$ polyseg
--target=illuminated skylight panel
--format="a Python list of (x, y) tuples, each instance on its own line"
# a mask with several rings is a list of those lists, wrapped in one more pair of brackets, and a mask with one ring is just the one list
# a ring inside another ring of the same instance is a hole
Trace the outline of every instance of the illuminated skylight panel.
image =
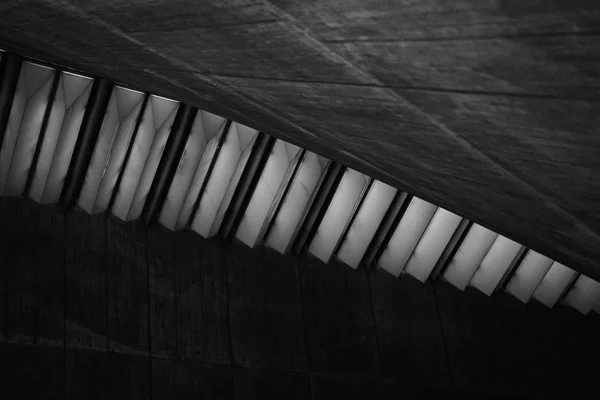
[(456, 230), (462, 218), (438, 206), (433, 217), (419, 241), (405, 267), (405, 272), (411, 275), (420, 281), (425, 282), (428, 278)]
[(346, 226), (350, 219), (368, 179), (365, 175), (348, 168), (344, 174), (341, 181), (309, 246), (309, 252), (324, 262), (328, 262), (336, 247)]
[[(121, 181), (117, 191), (112, 209), (113, 214), (119, 218), (125, 221), (129, 220), (129, 212), (132, 206), (137, 188), (140, 183), (144, 168), (157, 133), (161, 128), (167, 119), (176, 108), (178, 103), (174, 101), (154, 96), (151, 96), (143, 115), (142, 120), (136, 133), (133, 141), (128, 159), (124, 162)], [(148, 182), (144, 181), (144, 185)]]
[(600, 283), (584, 275), (580, 275), (574, 285), (569, 292), (565, 299), (565, 303), (585, 315), (589, 313), (597, 302), (600, 300)]
[(212, 173), (206, 185), (206, 190), (203, 192), (197, 212), (191, 225), (193, 230), (205, 238), (216, 234), (219, 228), (248, 159), (257, 136), (259, 132), (239, 124), (233, 123), (222, 147)]
[(432, 218), (437, 208), (436, 206), (421, 199), (413, 197), (410, 202), (396, 229), (381, 256), (378, 263), (380, 267), (397, 277), (400, 275)]
[[(226, 122), (218, 130), (215, 135), (209, 140), (207, 145), (203, 152), (192, 179), (191, 185), (185, 195), (185, 200), (177, 218), (175, 229), (179, 230), (185, 228), (191, 221), (194, 212), (194, 208), (197, 202), (199, 203), (201, 199), (203, 187), (210, 179), (209, 173), (211, 164), (217, 165), (221, 156), (220, 155), (219, 147), (224, 138), (230, 140), (227, 135), (233, 129), (235, 129), (233, 125), (228, 129)], [(222, 148), (226, 150), (231, 143), (223, 142)], [(214, 170), (210, 175), (214, 175)], [(215, 166), (215, 171), (218, 169)]]
[(503, 236), (499, 235), (496, 239), (471, 280), (470, 284), (484, 293), (489, 296), (493, 293), (502, 279), (519, 255), (523, 247), (519, 244)]
[(128, 213), (127, 220), (133, 220), (139, 218), (141, 214), (145, 204), (147, 196), (157, 171), (161, 158), (172, 128), (177, 112), (179, 104), (178, 102), (164, 121), (159, 120), (157, 123), (162, 124), (156, 126), (157, 131), (154, 137), (137, 186), (130, 209)]
[[(70, 73), (62, 72), (57, 93), (53, 106), (54, 110), (65, 117), (56, 118), (57, 125), (54, 124), (54, 115), (50, 115), (50, 121), (44, 139), (30, 193), (30, 197), (36, 201), (45, 204), (58, 203), (76, 143), (89, 99), (93, 82), (91, 78)], [(61, 120), (60, 125), (57, 120)]]
[[(5, 188), (8, 176), (10, 166), (21, 126), (22, 119), (26, 106), (28, 100), (33, 94), (28, 93), (26, 83), (32, 73), (27, 71), (33, 69), (28, 63), (24, 63), (21, 68), (9, 117), (0, 151), (0, 195), (5, 195)], [(46, 71), (44, 68), (40, 72)]]
[(4, 189), (4, 195), (16, 196), (24, 194), (25, 188), (42, 128), (44, 116), (49, 105), (53, 82), (56, 71), (52, 68), (25, 61), (22, 67), (17, 91), (9, 119), (10, 128), (7, 132), (3, 146), (9, 152), (12, 145), (10, 163), (1, 164), (2, 170), (0, 174), (5, 180)]
[(560, 263), (554, 262), (552, 266), (544, 277), (542, 281), (534, 293), (533, 297), (548, 307), (552, 308), (564, 292), (576, 274), (576, 272)]
[(443, 276), (445, 280), (461, 290), (465, 289), (499, 234), (497, 234), (479, 225), (475, 224), (470, 230), (458, 250), (449, 264)]
[(521, 301), (527, 303), (542, 280), (553, 264), (552, 260), (530, 249), (525, 257), (506, 286), (506, 291)]
[(287, 194), (282, 200), (282, 204), (274, 220), (266, 241), (268, 245), (283, 254), (290, 248), (294, 233), (297, 229), (307, 205), (328, 162), (325, 158), (319, 156), (314, 153), (308, 152), (303, 159), (297, 174), (290, 184), (290, 188)]
[(361, 261), (377, 229), (384, 217), (397, 191), (398, 190), (380, 181), (375, 181), (369, 190), (349, 230), (337, 255), (338, 259), (353, 268), (357, 268)]
[[(191, 187), (203, 154), (208, 142), (215, 136), (225, 123), (224, 119), (219, 117), (218, 122), (214, 124), (204, 123), (208, 113), (200, 111), (197, 114), (176, 172), (162, 208), (159, 220), (162, 225), (171, 230), (175, 230), (177, 226), (177, 221)], [(208, 124), (208, 128), (204, 127)]]
[[(94, 206), (94, 212), (103, 212), (107, 210), (114, 191), (119, 189), (116, 186), (120, 172), (124, 168), (125, 158), (139, 118), (144, 106), (144, 94), (124, 89), (116, 91), (116, 103), (120, 121), (110, 147), (110, 151), (106, 155), (106, 163), (104, 167), (102, 165), (103, 154), (100, 153), (94, 157), (98, 163), (93, 164), (96, 169), (94, 173), (100, 172), (102, 177), (97, 197)], [(110, 127), (108, 124), (105, 139), (110, 135)]]
[(253, 247), (256, 245), (259, 234), (262, 228), (268, 213), (283, 182), (286, 175), (293, 166), (294, 162), (300, 151), (299, 147), (292, 145), (281, 140), (277, 140), (264, 168), (258, 183), (254, 191), (241, 222), (236, 233), (236, 237), (248, 246)]

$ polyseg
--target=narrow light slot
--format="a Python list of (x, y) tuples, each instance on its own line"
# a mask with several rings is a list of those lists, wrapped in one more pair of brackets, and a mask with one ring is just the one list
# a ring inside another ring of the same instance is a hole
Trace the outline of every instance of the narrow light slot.
[(542, 281), (544, 277), (553, 264), (554, 261), (530, 249), (527, 254), (508, 283), (505, 290), (512, 295), (524, 303), (528, 302), (536, 289)]
[(451, 261), (443, 275), (444, 279), (459, 289), (464, 290), (468, 284), (491, 247), (498, 235), (484, 227), (475, 224), (468, 233), (465, 239)]
[[(152, 146), (159, 130), (161, 133), (161, 139), (167, 137), (162, 129), (164, 124), (169, 128), (168, 124), (165, 124), (167, 118), (173, 114), (178, 104), (177, 102), (156, 97), (153, 94), (149, 99), (146, 107), (139, 127), (131, 144), (131, 150), (128, 159), (124, 162), (121, 180), (119, 186), (114, 189), (117, 191), (112, 208), (113, 214), (124, 221), (130, 220), (131, 215), (129, 215), (130, 210), (134, 201), (135, 194), (140, 183), (144, 186), (149, 183), (147, 175), (153, 175), (150, 168), (145, 176), (143, 176), (144, 167), (152, 150), (154, 149), (153, 156), (161, 152)], [(138, 211), (136, 207), (134, 214)]]
[(376, 231), (373, 238), (369, 244), (365, 253), (362, 259), (363, 264), (367, 267), (370, 267), (378, 260), (385, 249), (385, 246), (389, 241), (395, 230), (397, 223), (405, 211), (412, 198), (407, 192), (397, 191), (390, 205)]
[[(224, 118), (218, 117), (219, 121), (215, 124), (211, 124), (212, 119), (206, 115), (210, 114), (204, 111), (199, 111), (196, 117), (189, 137), (186, 144), (184, 152), (179, 162), (177, 172), (173, 180), (166, 199), (161, 211), (159, 220), (162, 225), (171, 230), (175, 230), (177, 226), (177, 220), (183, 208), (188, 194), (192, 185), (202, 157), (208, 143), (215, 137), (226, 122)], [(202, 184), (202, 179), (198, 179), (198, 191), (195, 192), (197, 198), (199, 189)], [(193, 205), (193, 198), (191, 202)]]
[(245, 244), (251, 247), (255, 246), (261, 229), (271, 206), (289, 169), (293, 166), (293, 162), (300, 150), (297, 146), (285, 142), (281, 140), (277, 140), (269, 158), (264, 168), (257, 186), (254, 191), (246, 210), (243, 218), (236, 232), (236, 237)]
[(436, 206), (421, 199), (413, 197), (408, 206), (394, 233), (382, 254), (379, 260), (379, 266), (396, 277), (400, 275), (432, 218), (437, 208)]
[(39, 159), (29, 195), (35, 201), (46, 204), (58, 202), (74, 149), (86, 109), (91, 91), (93, 81), (91, 78), (66, 72), (62, 72), (48, 127), (45, 134)]
[(492, 294), (504, 275), (517, 257), (523, 246), (503, 236), (499, 235), (496, 239), (472, 278), (470, 284), (488, 296)]
[(123, 166), (128, 148), (140, 113), (143, 111), (144, 97), (143, 93), (116, 86), (113, 92), (88, 171), (80, 199), (78, 204), (88, 212), (97, 213), (106, 211), (118, 179), (119, 173)]
[(23, 194), (30, 170), (36, 148), (41, 131), (46, 110), (49, 104), (55, 73), (54, 69), (29, 62), (24, 62), (22, 66), (18, 84), (13, 102), (0, 156), (0, 190), (3, 195), (19, 195)]
[(288, 251), (292, 243), (293, 236), (301, 220), (301, 218), (322, 174), (328, 161), (314, 153), (308, 152), (304, 158), (297, 174), (292, 183), (287, 195), (282, 201), (283, 202), (275, 218), (267, 239), (267, 245), (273, 248), (282, 254)]
[(205, 238), (217, 233), (225, 213), (250, 154), (259, 132), (251, 129), (237, 123), (233, 123), (221, 149), (212, 174), (206, 186), (206, 190), (202, 194), (198, 210), (191, 224), (192, 229)]
[(344, 174), (341, 181), (309, 246), (309, 252), (324, 262), (328, 262), (338, 242), (349, 219), (356, 203), (367, 182), (367, 176), (348, 168)]
[[(13, 54), (8, 56), (0, 57), (0, 176), (2, 171), (3, 159), (6, 152), (2, 150), (5, 135), (11, 127), (9, 122), (11, 114), (12, 104), (16, 93), (22, 66), (22, 58)], [(4, 186), (2, 178), (0, 177), (0, 195), (2, 195)], [(14, 148), (14, 141), (11, 145), (11, 152), (6, 154), (12, 155), (12, 148)]]
[(419, 241), (405, 267), (405, 272), (411, 275), (420, 281), (425, 282), (428, 278), (456, 230), (462, 218), (440, 207), (436, 211), (424, 234)]
[(586, 316), (600, 299), (600, 283), (582, 274), (577, 280), (565, 299), (566, 304), (574, 308)]
[(533, 297), (540, 302), (550, 308), (552, 308), (564, 292), (574, 277), (576, 273), (575, 271), (555, 261), (534, 293)]
[(165, 112), (166, 117), (159, 116), (160, 119), (156, 120), (155, 126), (156, 132), (142, 169), (138, 184), (127, 217), (128, 220), (133, 220), (140, 217), (153, 181), (157, 172), (161, 158), (171, 132), (175, 118), (179, 108), (179, 103), (173, 102), (169, 103), (167, 99), (160, 99), (164, 102), (157, 107), (169, 109), (170, 113)]
[(192, 182), (185, 196), (185, 201), (177, 218), (176, 229), (183, 229), (192, 223), (195, 218), (199, 208), (202, 197), (211, 178), (214, 174), (215, 167), (219, 160), (221, 149), (225, 147), (229, 134), (234, 128), (231, 121), (224, 121), (224, 123), (210, 140), (203, 152), (200, 161), (197, 166)]
[(369, 191), (349, 230), (337, 255), (338, 259), (351, 267), (356, 269), (360, 263), (378, 227), (383, 219), (398, 190), (380, 181), (374, 181)]

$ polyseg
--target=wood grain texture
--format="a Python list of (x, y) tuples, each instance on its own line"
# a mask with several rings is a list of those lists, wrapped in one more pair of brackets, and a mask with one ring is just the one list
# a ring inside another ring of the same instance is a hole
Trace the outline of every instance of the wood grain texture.
[(462, 292), (448, 284), (440, 284), (435, 288), (438, 298), (441, 321), (455, 388), (461, 392), (482, 395), (494, 395), (510, 397), (518, 397), (516, 386), (514, 372), (509, 364), (505, 362), (507, 345), (501, 318), (494, 299), (487, 296), (470, 287)]
[(232, 374), (229, 367), (221, 367), (194, 361), (182, 360), (152, 359), (152, 399), (156, 400), (177, 398), (178, 399), (233, 399)]
[(64, 351), (62, 347), (42, 347), (10, 343), (2, 343), (0, 347), (0, 373), (2, 377), (2, 392), (3, 398), (12, 399), (20, 399), (41, 398), (55, 400), (65, 399), (65, 366)]
[(290, 372), (268, 371), (234, 367), (233, 372), (235, 400), (256, 400), (268, 398), (275, 399), (283, 398), (292, 400), (311, 399), (311, 385), (309, 376), (305, 374), (301, 374)]
[(314, 257), (302, 256), (299, 265), (303, 303), (304, 321), (306, 325), (308, 359), (310, 371), (320, 373), (334, 372), (340, 374), (359, 376), (380, 376), (380, 364), (370, 296), (368, 282), (365, 271), (355, 271), (348, 267), (336, 262), (326, 265)]
[(29, 200), (21, 199), (3, 199), (4, 206), (8, 207), (10, 215), (7, 219), (6, 230), (6, 242), (5, 258), (8, 262), (3, 266), (6, 287), (5, 334), (7, 340), (15, 342), (33, 344), (36, 339), (36, 322), (37, 306), (36, 273), (37, 273), (34, 242), (30, 239), (35, 237), (36, 227), (36, 208)]
[(232, 251), (227, 252), (227, 264), (229, 305), (232, 334), (232, 351), (236, 364), (243, 366), (258, 366), (262, 368), (302, 371), (306, 369), (306, 354), (300, 290), (297, 268), (297, 261), (289, 257), (284, 257), (263, 248), (251, 249), (237, 242), (232, 245)]
[(109, 216), (107, 221), (108, 267), (109, 348), (113, 351), (131, 354), (148, 354), (150, 345), (149, 308), (149, 283), (147, 259), (147, 242), (146, 233), (140, 220), (126, 223)]
[(157, 227), (147, 230), (149, 291), (151, 353), (153, 357), (175, 358), (177, 354), (178, 338), (177, 307), (176, 287), (173, 238), (169, 231), (161, 227)]
[(67, 329), (66, 336), (67, 346), (86, 349), (106, 350), (108, 346), (107, 338), (108, 334), (107, 270), (107, 236), (105, 215), (90, 215), (78, 210), (68, 214), (66, 221), (66, 293)]
[(382, 269), (377, 268), (369, 276), (378, 341), (379, 354), (383, 377), (400, 378), (414, 385), (421, 385), (448, 389), (452, 387), (452, 381), (442, 326), (439, 320), (439, 313), (434, 290), (431, 284), (423, 285), (411, 277), (404, 275), (399, 279), (394, 277)]
[(225, 266), (225, 248), (215, 239), (205, 240), (192, 232), (175, 232), (174, 237), (174, 266), (176, 274), (178, 353), (179, 358), (212, 363), (219, 365), (229, 365), (231, 361), (231, 350), (227, 282), (227, 274)]
[(36, 230), (32, 242), (35, 248), (34, 257), (37, 269), (36, 278), (36, 295), (37, 299), (36, 318), (36, 330), (37, 342), (41, 344), (57, 343), (62, 346), (65, 340), (65, 288), (66, 268), (65, 257), (66, 253), (65, 244), (65, 214), (54, 206), (36, 206)]

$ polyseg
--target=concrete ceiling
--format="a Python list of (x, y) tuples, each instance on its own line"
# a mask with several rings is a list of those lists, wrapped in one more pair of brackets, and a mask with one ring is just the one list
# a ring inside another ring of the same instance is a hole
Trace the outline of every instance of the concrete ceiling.
[(3, 48), (108, 78), (161, 95), (171, 97), (236, 120), (339, 161), (460, 214), (596, 278), (600, 278), (600, 6), (597, 0), (418, 0), (321, 0), (304, 2), (288, 0), (154, 0), (146, 1), (120, 0), (39, 0), (0, 2), (0, 44)]

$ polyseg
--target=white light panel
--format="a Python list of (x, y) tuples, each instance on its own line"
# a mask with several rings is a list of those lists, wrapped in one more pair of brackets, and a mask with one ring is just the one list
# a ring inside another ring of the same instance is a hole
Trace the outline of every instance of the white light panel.
[(553, 264), (534, 293), (533, 297), (548, 307), (552, 308), (558, 300), (574, 277), (576, 272), (560, 263), (554, 262)]
[(426, 229), (434, 214), (437, 207), (432, 204), (413, 196), (392, 237), (386, 247), (379, 260), (379, 266), (393, 275), (398, 277), (403, 270), (412, 253)]
[[(129, 213), (133, 203), (137, 188), (141, 181), (143, 171), (157, 133), (176, 108), (178, 104), (177, 102), (155, 96), (151, 96), (143, 113), (142, 119), (134, 139), (129, 157), (123, 166), (122, 176), (119, 187), (114, 189), (117, 191), (112, 209), (113, 214), (122, 220), (126, 221), (131, 219)], [(142, 185), (147, 185), (148, 180), (143, 180)]]
[(294, 162), (300, 151), (299, 147), (285, 142), (281, 140), (277, 140), (264, 168), (254, 192), (238, 228), (236, 233), (236, 237), (245, 244), (251, 247), (255, 246), (260, 232), (270, 209), (283, 182), (286, 175), (293, 166)]
[(273, 248), (282, 254), (288, 251), (294, 234), (310, 199), (327, 164), (328, 160), (313, 153), (307, 152), (294, 179), (290, 184), (290, 188), (284, 199), (282, 199), (282, 204), (277, 214), (274, 218), (271, 229), (266, 240), (267, 245)]
[(337, 255), (338, 259), (353, 268), (357, 268), (387, 211), (397, 191), (396, 189), (380, 181), (375, 181), (367, 194), (357, 215), (350, 228)]
[[(214, 154), (218, 140), (223, 131), (226, 122), (224, 118), (202, 111), (198, 111), (176, 172), (161, 210), (159, 221), (162, 225), (171, 230), (180, 229), (188, 223), (194, 202), (197, 198), (206, 174), (197, 173), (203, 158), (205, 162), (202, 171), (206, 172)], [(178, 226), (178, 219), (184, 209), (187, 217), (183, 216), (184, 223)], [(185, 203), (189, 196), (189, 204)]]
[(419, 241), (405, 267), (405, 272), (411, 275), (420, 281), (425, 283), (456, 230), (462, 218), (440, 207), (436, 211), (426, 230)]
[(39, 203), (47, 204), (58, 202), (61, 194), (65, 179), (75, 146), (90, 94), (93, 80), (90, 78), (62, 71), (48, 124), (42, 143), (38, 143), (41, 149), (29, 194), (30, 198)]
[(513, 241), (503, 236), (499, 235), (496, 239), (472, 278), (470, 284), (488, 296), (492, 294), (518, 255), (522, 248), (520, 244)]
[(498, 234), (495, 233), (479, 225), (474, 224), (468, 233), (458, 250), (449, 264), (443, 276), (445, 280), (461, 290), (465, 289), (494, 242)]
[(309, 247), (309, 252), (324, 262), (328, 262), (341, 236), (364, 189), (368, 178), (363, 174), (351, 169), (346, 169), (337, 189), (313, 238)]
[(21, 68), (20, 75), (12, 105), (7, 128), (0, 155), (0, 191), (1, 195), (17, 196), (23, 194), (42, 127), (44, 116), (49, 102), (55, 71), (54, 69), (29, 62), (24, 62)]
[(565, 303), (585, 315), (589, 313), (594, 306), (600, 299), (600, 283), (582, 274), (577, 280), (565, 299)]
[(102, 144), (96, 148), (89, 171), (93, 177), (92, 183), (96, 181), (99, 174), (101, 178), (98, 193), (94, 202), (94, 213), (103, 212), (107, 210), (112, 196), (118, 179), (119, 174), (125, 162), (125, 157), (133, 135), (138, 118), (143, 111), (144, 97), (143, 93), (117, 87), (109, 104), (109, 112), (104, 121), (101, 133)]
[(541, 283), (544, 277), (553, 264), (554, 261), (534, 251), (529, 250), (527, 254), (508, 283), (505, 290), (512, 295), (521, 301), (527, 303), (540, 283)]
[(191, 225), (193, 230), (206, 238), (217, 233), (250, 154), (258, 133), (257, 131), (233, 122), (220, 152), (212, 173), (206, 186), (206, 190), (201, 195), (200, 206)]

